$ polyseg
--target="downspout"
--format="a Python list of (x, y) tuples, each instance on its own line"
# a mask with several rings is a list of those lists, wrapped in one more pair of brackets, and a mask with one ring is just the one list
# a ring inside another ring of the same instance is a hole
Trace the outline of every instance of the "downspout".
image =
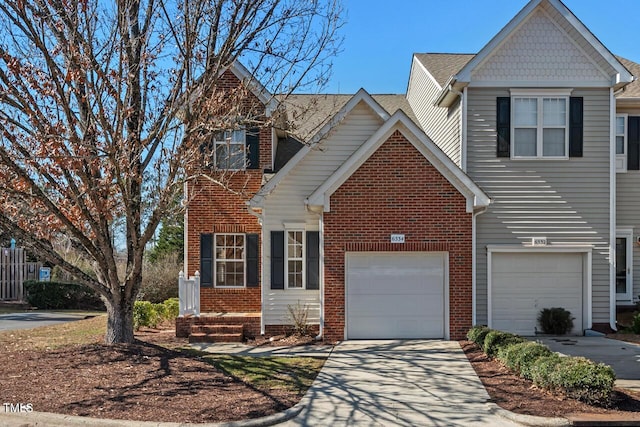
[(323, 215), (319, 214), (319, 274), (319, 299), (320, 303), (319, 318), (319, 334), (315, 338), (316, 341), (322, 340), (323, 336), (324, 324), (324, 256), (324, 228)]
[(613, 88), (610, 88), (610, 148), (610, 232), (609, 255), (609, 273), (610, 301), (610, 326), (612, 330), (617, 331), (616, 320), (616, 298), (615, 279), (616, 275), (614, 261), (616, 258), (616, 246), (615, 244), (617, 223), (616, 210), (616, 169), (615, 132), (616, 110), (616, 100)]
[(313, 339), (318, 341), (323, 339), (324, 325), (324, 314), (325, 316), (324, 307), (324, 234), (323, 211), (316, 211), (309, 206), (308, 201), (308, 197), (305, 200), (305, 207), (307, 212), (317, 215), (319, 220), (319, 293), (319, 302), (320, 306), (319, 311), (319, 334)]
[(261, 232), (260, 230), (261, 238), (260, 268), (261, 273), (260, 288), (261, 314), (260, 319), (260, 334), (263, 335), (265, 334), (264, 312), (264, 282), (265, 284), (264, 275), (263, 255), (265, 252), (265, 243), (264, 226), (263, 228), (264, 220), (264, 210), (260, 213), (254, 210), (248, 201), (247, 206), (248, 213), (258, 218), (258, 221), (261, 227)]
[(476, 236), (477, 228), (476, 224), (477, 222), (477, 216), (487, 211), (489, 207), (485, 207), (473, 212), (472, 217), (472, 326), (476, 326), (477, 322), (477, 288), (476, 279), (477, 269), (476, 265), (477, 261), (477, 252), (476, 248), (477, 240)]
[(463, 172), (467, 173), (467, 87), (464, 87), (461, 96), (461, 113), (462, 117), (461, 124), (461, 142), (460, 167)]

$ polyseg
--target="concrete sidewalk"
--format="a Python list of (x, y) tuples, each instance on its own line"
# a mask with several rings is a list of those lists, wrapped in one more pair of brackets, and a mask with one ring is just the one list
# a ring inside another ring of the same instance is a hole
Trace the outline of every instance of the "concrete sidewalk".
[(282, 424), (286, 426), (508, 426), (520, 425), (494, 414), (495, 405), (487, 403), (490, 398), (457, 342), (429, 340), (415, 341), (348, 341), (337, 345), (303, 400), (306, 406), (296, 418)]

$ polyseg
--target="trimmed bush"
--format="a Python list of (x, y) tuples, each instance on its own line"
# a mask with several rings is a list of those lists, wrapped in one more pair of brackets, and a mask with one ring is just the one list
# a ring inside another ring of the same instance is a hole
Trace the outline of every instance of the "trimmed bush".
[(133, 320), (134, 322), (134, 329), (138, 330), (142, 327), (150, 327), (154, 328), (160, 323), (161, 317), (156, 308), (156, 305), (148, 301), (135, 301), (134, 306)]
[(553, 353), (551, 351), (547, 346), (534, 342), (529, 341), (515, 344), (504, 347), (498, 352), (498, 359), (502, 361), (505, 365), (517, 373), (522, 377), (531, 380), (531, 368), (536, 360), (542, 357), (549, 356)]
[(87, 310), (105, 310), (104, 303), (95, 291), (83, 285), (69, 283), (30, 281), (24, 281), (27, 302), (32, 306), (41, 309), (64, 309)]
[(138, 330), (142, 327), (156, 328), (161, 323), (165, 321), (173, 321), (179, 315), (179, 300), (176, 298), (170, 298), (159, 304), (154, 304), (148, 301), (135, 301), (134, 306), (134, 329)]
[(492, 330), (486, 326), (474, 326), (468, 331), (467, 335), (467, 339), (472, 342), (481, 347), (483, 347), (485, 338), (487, 334)]
[(490, 357), (495, 357), (500, 349), (509, 345), (523, 342), (526, 340), (521, 337), (511, 333), (496, 330), (492, 330), (485, 336), (483, 349), (486, 354)]
[(563, 335), (571, 331), (573, 327), (573, 318), (570, 312), (563, 308), (557, 307), (552, 308), (544, 308), (539, 314), (537, 320), (544, 334)]
[(551, 355), (541, 357), (534, 362), (530, 368), (530, 376), (535, 385), (542, 388), (549, 389), (553, 386), (550, 377), (552, 373), (561, 360), (561, 356), (556, 353), (552, 353)]
[(172, 321), (179, 316), (179, 299), (177, 298), (169, 298), (163, 302), (164, 307), (165, 305), (166, 311), (166, 319)]
[(597, 364), (583, 357), (566, 357), (561, 359), (549, 375), (549, 380), (551, 384), (551, 388), (560, 389), (568, 396), (587, 403), (605, 406), (609, 404), (615, 380), (615, 373), (611, 367), (600, 363)]

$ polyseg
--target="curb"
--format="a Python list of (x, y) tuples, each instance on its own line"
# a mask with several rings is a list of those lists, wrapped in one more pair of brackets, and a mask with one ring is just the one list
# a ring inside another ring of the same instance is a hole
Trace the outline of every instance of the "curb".
[(559, 417), (544, 417), (520, 414), (515, 413), (502, 408), (494, 403), (487, 403), (490, 413), (526, 426), (555, 427), (564, 427), (572, 425), (568, 419)]
[(12, 427), (16, 426), (25, 427), (33, 426), (86, 427), (185, 427), (193, 426), (204, 427), (257, 427), (272, 426), (292, 419), (299, 415), (307, 405), (307, 400), (304, 396), (296, 405), (281, 412), (263, 417), (254, 419), (217, 423), (207, 423), (201, 424), (169, 422), (138, 421), (111, 419), (103, 419), (42, 412), (20, 413), (0, 413), (0, 427)]

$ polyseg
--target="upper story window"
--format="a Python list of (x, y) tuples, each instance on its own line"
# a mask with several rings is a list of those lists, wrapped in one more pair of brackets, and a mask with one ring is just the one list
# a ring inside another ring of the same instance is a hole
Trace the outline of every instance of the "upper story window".
[(512, 96), (512, 150), (512, 158), (568, 158), (569, 142), (569, 96), (549, 96), (543, 95), (535, 96), (523, 94)]
[(625, 172), (627, 169), (627, 153), (628, 149), (627, 134), (627, 122), (628, 116), (625, 114), (620, 114), (616, 116), (615, 128), (616, 150), (616, 172)]
[(215, 156), (215, 165), (216, 169), (227, 170), (243, 170), (246, 166), (246, 134), (244, 129), (239, 130), (227, 131), (221, 131), (214, 134)]

